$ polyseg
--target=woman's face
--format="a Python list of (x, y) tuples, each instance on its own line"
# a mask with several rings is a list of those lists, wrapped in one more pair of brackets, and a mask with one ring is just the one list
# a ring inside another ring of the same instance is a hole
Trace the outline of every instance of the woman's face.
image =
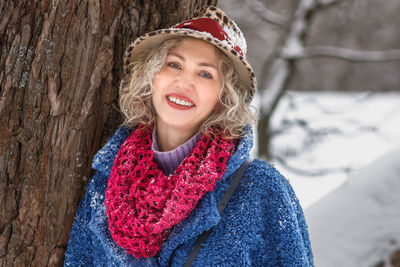
[(222, 78), (218, 70), (219, 56), (215, 47), (205, 41), (188, 38), (179, 42), (177, 46), (169, 51), (164, 65), (162, 69), (156, 76), (154, 80), (154, 90), (152, 98), (152, 102), (156, 112), (157, 127), (167, 129), (164, 127), (173, 127), (194, 133), (198, 131), (202, 123), (210, 116), (217, 104), (222, 83)]

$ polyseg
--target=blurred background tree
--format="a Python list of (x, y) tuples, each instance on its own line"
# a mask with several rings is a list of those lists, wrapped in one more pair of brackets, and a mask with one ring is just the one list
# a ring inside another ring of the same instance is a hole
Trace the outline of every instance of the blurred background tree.
[(100, 0), (78, 1), (6, 1), (0, 1), (0, 192), (0, 266), (61, 266), (77, 205), (84, 192), (88, 179), (92, 174), (90, 163), (94, 154), (121, 123), (121, 118), (117, 110), (117, 98), (119, 83), (122, 73), (122, 58), (124, 50), (133, 39), (146, 32), (174, 24), (189, 16), (199, 7), (216, 1), (189, 0), (133, 1), (106, 1)]
[(399, 47), (400, 31), (398, 31), (400, 2), (396, 0), (381, 1), (377, 0), (278, 0), (248, 0), (244, 1), (234, 0), (232, 1), (220, 1), (219, 5), (231, 15), (241, 27), (248, 41), (248, 57), (255, 70), (258, 81), (258, 86), (260, 102), (260, 121), (258, 127), (258, 153), (260, 157), (271, 159), (270, 148), (270, 139), (271, 133), (269, 128), (271, 116), (280, 98), (286, 90), (327, 91), (367, 91), (398, 90), (400, 86), (400, 77), (398, 73), (400, 65), (400, 51)]

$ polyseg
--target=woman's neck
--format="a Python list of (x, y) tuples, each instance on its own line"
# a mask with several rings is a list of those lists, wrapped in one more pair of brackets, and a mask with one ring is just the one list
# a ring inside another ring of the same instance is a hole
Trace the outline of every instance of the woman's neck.
[(157, 136), (157, 142), (159, 151), (163, 152), (172, 150), (183, 144), (196, 134), (198, 131), (197, 129), (193, 129), (187, 130), (179, 128), (166, 127), (165, 128), (163, 124), (157, 124), (156, 132)]

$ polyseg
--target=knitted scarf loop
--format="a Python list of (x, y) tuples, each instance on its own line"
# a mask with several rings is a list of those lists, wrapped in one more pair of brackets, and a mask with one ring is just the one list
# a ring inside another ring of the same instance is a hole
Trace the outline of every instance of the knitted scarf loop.
[(106, 206), (110, 232), (115, 242), (136, 258), (143, 257), (147, 258), (157, 254), (168, 235), (172, 227), (187, 218), (190, 213), (204, 194), (213, 190), (216, 184), (225, 171), (227, 162), (235, 148), (235, 141), (223, 138), (217, 135), (212, 138), (203, 135), (200, 140), (189, 154), (182, 162), (174, 173), (168, 176), (164, 174), (155, 161), (153, 152), (151, 148), (151, 130), (139, 125), (123, 143), (117, 155), (112, 168), (106, 191)]

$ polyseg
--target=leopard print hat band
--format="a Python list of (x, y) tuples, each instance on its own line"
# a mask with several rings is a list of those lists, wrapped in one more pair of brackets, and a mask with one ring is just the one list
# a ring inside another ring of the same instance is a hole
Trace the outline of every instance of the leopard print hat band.
[(232, 60), (235, 69), (239, 76), (243, 89), (250, 90), (245, 103), (250, 103), (254, 95), (256, 87), (256, 80), (254, 72), (251, 66), (246, 59), (246, 54), (247, 48), (246, 41), (242, 33), (236, 24), (221, 10), (213, 6), (207, 6), (195, 12), (193, 18), (166, 29), (162, 29), (147, 33), (141, 36), (131, 43), (127, 49), (124, 58), (124, 68), (127, 74), (130, 72), (130, 66), (136, 56), (147, 50), (157, 47), (163, 42), (167, 40), (178, 36), (185, 37), (191, 37), (203, 40), (208, 42), (220, 49), (226, 56)]

